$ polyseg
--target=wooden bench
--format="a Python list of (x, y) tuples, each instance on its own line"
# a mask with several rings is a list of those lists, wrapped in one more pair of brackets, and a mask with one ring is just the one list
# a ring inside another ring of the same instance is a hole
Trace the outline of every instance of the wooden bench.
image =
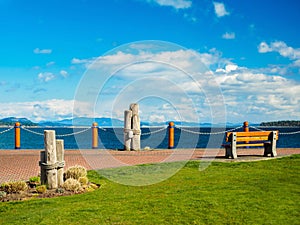
[(251, 131), (249, 132), (227, 132), (226, 135), (226, 142), (229, 142), (222, 146), (224, 146), (226, 150), (225, 155), (225, 157), (230, 158), (230, 157), (234, 159), (237, 158), (237, 150), (236, 152), (237, 147), (258, 146), (264, 146), (264, 156), (266, 156), (270, 155), (273, 157), (277, 156), (276, 149), (276, 142), (278, 139), (278, 131)]

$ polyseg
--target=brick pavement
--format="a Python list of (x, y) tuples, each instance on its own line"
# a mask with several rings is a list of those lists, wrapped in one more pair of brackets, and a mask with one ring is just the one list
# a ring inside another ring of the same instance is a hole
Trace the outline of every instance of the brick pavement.
[[(169, 162), (187, 160), (209, 160), (230, 162), (256, 160), (261, 160), (270, 159), (270, 157), (263, 157), (263, 149), (242, 149), (238, 150), (238, 158), (233, 160), (231, 159), (225, 159), (224, 155), (225, 153), (224, 149), (178, 149), (174, 150), (160, 150), (131, 152), (124, 151), (102, 150), (65, 150), (65, 158), (66, 168), (76, 165), (81, 165), (89, 169), (96, 169), (109, 168), (150, 163)], [(40, 170), (39, 166), (40, 150), (0, 150), (0, 183), (10, 180), (26, 180), (31, 177), (39, 174)], [(291, 148), (287, 149), (277, 149), (278, 157), (293, 154), (300, 154), (300, 149)]]

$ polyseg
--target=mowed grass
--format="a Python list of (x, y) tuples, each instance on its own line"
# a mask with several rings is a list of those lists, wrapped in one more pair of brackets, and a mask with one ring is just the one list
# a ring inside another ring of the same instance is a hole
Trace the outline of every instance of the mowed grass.
[[(94, 182), (103, 184), (101, 188), (93, 192), (77, 195), (48, 199), (39, 199), (17, 202), (0, 203), (0, 224), (128, 224), (299, 224), (300, 196), (300, 154), (289, 157), (256, 162), (232, 163), (213, 163), (205, 170), (199, 172), (199, 161), (191, 161), (175, 175), (168, 179), (156, 184), (145, 186), (131, 186), (119, 184), (106, 179), (94, 171), (89, 171), (89, 178)], [(156, 167), (154, 171), (150, 166), (145, 165), (132, 168), (121, 168), (99, 172), (102, 174), (121, 175), (129, 179), (132, 174), (138, 177), (153, 172), (158, 172)], [(175, 168), (177, 163), (160, 164), (164, 170)]]

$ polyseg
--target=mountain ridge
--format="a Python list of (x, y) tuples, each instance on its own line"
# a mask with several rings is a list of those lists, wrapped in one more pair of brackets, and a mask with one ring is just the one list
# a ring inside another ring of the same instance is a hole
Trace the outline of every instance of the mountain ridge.
[[(66, 119), (55, 121), (42, 121), (37, 123), (33, 122), (26, 118), (9, 117), (7, 118), (0, 119), (0, 125), (13, 125), (17, 122), (21, 122), (21, 125), (29, 126), (52, 127), (58, 127), (81, 126), (92, 126), (92, 123), (96, 122), (101, 127), (124, 127), (124, 121), (118, 119), (103, 117), (98, 118), (80, 117), (76, 117), (72, 119)], [(241, 126), (242, 124), (226, 122), (228, 123), (224, 123), (214, 124), (206, 122), (200, 123), (193, 122), (177, 121), (173, 121), (175, 125), (179, 126), (192, 127), (225, 127), (223, 126), (232, 127)], [(158, 126), (167, 126), (170, 121), (162, 122), (153, 122), (141, 121), (141, 127)], [(255, 126), (260, 124), (250, 124)]]

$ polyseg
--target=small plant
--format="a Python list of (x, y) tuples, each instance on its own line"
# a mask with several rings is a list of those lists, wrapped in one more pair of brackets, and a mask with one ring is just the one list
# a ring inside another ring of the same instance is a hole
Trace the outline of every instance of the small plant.
[(46, 185), (41, 185), (36, 187), (36, 191), (41, 194), (45, 193), (47, 190), (47, 189)]
[(26, 182), (22, 181), (9, 181), (11, 182), (6, 182), (1, 185), (0, 190), (1, 191), (3, 191), (7, 193), (19, 193), (28, 189)]
[(88, 183), (89, 182), (87, 177), (86, 176), (84, 177), (79, 177), (78, 181), (80, 182), (82, 186), (86, 186)]
[(63, 187), (64, 189), (70, 191), (77, 193), (81, 191), (82, 191), (82, 187), (80, 183), (77, 179), (69, 178), (64, 182)]
[(40, 177), (37, 176), (29, 178), (29, 182), (34, 183), (40, 183)]
[(92, 183), (88, 186), (94, 189), (98, 189), (99, 187), (99, 186), (93, 183)]
[(6, 197), (7, 193), (4, 191), (0, 191), (0, 199)]
[(90, 192), (94, 191), (95, 189), (90, 186), (88, 186), (85, 190), (85, 191)]
[(65, 192), (66, 191), (62, 188), (57, 188), (56, 191), (56, 193), (60, 193), (61, 194)]
[(33, 188), (40, 184), (40, 177), (34, 176), (36, 177), (33, 177), (29, 178), (29, 182), (28, 182), (30, 187)]
[(76, 179), (77, 180), (81, 177), (85, 177), (87, 176), (87, 172), (86, 168), (82, 166), (77, 165), (69, 168), (68, 169), (64, 174), (65, 180), (69, 179), (70, 178)]

